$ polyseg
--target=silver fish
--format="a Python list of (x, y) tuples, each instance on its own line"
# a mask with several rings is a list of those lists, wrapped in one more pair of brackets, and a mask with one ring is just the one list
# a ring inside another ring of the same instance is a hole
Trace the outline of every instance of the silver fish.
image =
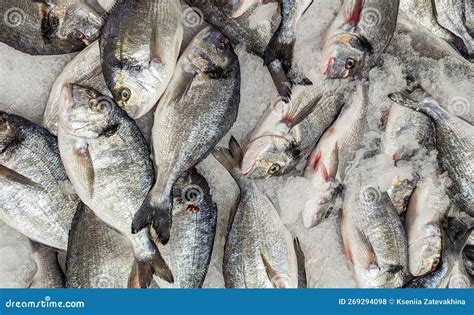
[(56, 138), (46, 130), (21, 117), (0, 111), (0, 219), (32, 240), (62, 251), (66, 251), (71, 220), (79, 204), (79, 200), (70, 183), (61, 162)]
[(357, 90), (354, 94), (352, 104), (346, 109), (341, 114), (332, 126), (326, 130), (311, 154), (308, 158), (304, 176), (311, 182), (314, 187), (314, 193), (316, 200), (312, 199), (308, 201), (302, 213), (303, 224), (307, 228), (314, 227), (329, 215), (333, 209), (336, 198), (341, 192), (347, 168), (353, 160), (357, 151), (360, 149), (365, 132), (367, 128), (368, 100), (368, 86), (367, 82), (359, 81), (357, 84)]
[(0, 0), (0, 15), (4, 18), (0, 19), (0, 41), (22, 52), (34, 55), (49, 55), (70, 53), (81, 50), (99, 37), (99, 32), (105, 20), (106, 13), (96, 0), (86, 0), (72, 1), (62, 0), (40, 1), (31, 1), (23, 0), (14, 2), (6, 0)]
[(229, 143), (229, 149), (219, 148), (213, 152), (214, 157), (220, 162), (233, 177), (240, 188), (240, 199), (238, 205), (231, 211), (224, 251), (223, 269), (225, 286), (233, 288), (285, 288), (298, 286), (298, 262), (291, 234), (281, 220), (277, 211), (266, 195), (261, 192), (254, 181), (243, 176), (239, 168), (242, 152), (236, 140), (232, 137)]
[(433, 270), (435, 270), (440, 261), (441, 249), (442, 244), (440, 223), (449, 208), (450, 201), (437, 177), (427, 177), (422, 178), (411, 196), (407, 209), (405, 220), (405, 229), (407, 234), (410, 272), (413, 276), (421, 276)]
[(56, 136), (58, 127), (58, 110), (61, 91), (65, 84), (70, 83), (76, 83), (85, 86), (89, 86), (100, 92), (102, 94), (111, 97), (111, 94), (105, 82), (102, 72), (99, 48), (99, 42), (95, 41), (81, 52), (72, 60), (67, 64), (52, 86), (43, 116), (43, 126)]
[(466, 27), (468, 31), (471, 36), (474, 36), (474, 2), (465, 0), (467, 1), (464, 1), (465, 5), (464, 11), (465, 23)]
[(134, 260), (133, 253), (133, 249), (127, 238), (106, 224), (97, 217), (91, 209), (84, 205), (77, 211), (73, 220), (69, 237), (69, 241), (66, 259), (66, 272), (67, 286), (73, 288), (125, 288), (129, 286), (129, 278)]
[(341, 78), (347, 78), (363, 72), (375, 62), (377, 61), (381, 54), (389, 44), (395, 32), (399, 6), (399, 0), (386, 1), (382, 0), (345, 0), (338, 14), (329, 29), (325, 39), (323, 51), (323, 74), (332, 79)]
[[(181, 176), (175, 184), (173, 190), (174, 199), (173, 204), (173, 224), (169, 242), (167, 246), (158, 245), (163, 257), (168, 263), (173, 274), (175, 281), (172, 287), (181, 288), (198, 288), (202, 287), (210, 262), (213, 247), (217, 221), (217, 208), (210, 193), (210, 189), (205, 178), (194, 169)], [(169, 287), (169, 285), (160, 281), (159, 287)]]
[[(136, 263), (136, 273), (149, 273), (154, 272), (167, 281), (172, 282), (173, 278), (171, 272), (150, 237), (148, 227), (137, 234), (132, 234), (130, 228), (134, 214), (138, 210), (153, 182), (153, 168), (146, 142), (133, 120), (110, 98), (102, 95), (93, 89), (74, 84), (68, 84), (63, 89), (60, 102), (58, 138), (61, 158), (70, 179), (82, 201), (95, 212), (100, 219), (126, 237), (132, 245)], [(141, 283), (143, 287), (149, 283)], [(136, 274), (132, 272), (131, 279)]]
[(407, 95), (403, 93), (395, 93), (389, 95), (390, 99), (397, 103), (421, 112), (428, 116), (434, 122), (436, 130), (436, 147), (439, 153), (438, 160), (441, 171), (447, 172), (452, 182), (448, 189), (448, 194), (456, 206), (462, 211), (474, 217), (474, 161), (473, 157), (474, 149), (474, 130), (473, 126), (448, 112), (441, 107), (433, 98), (427, 97), (420, 101), (414, 101)]
[(175, 72), (168, 88), (159, 103), (155, 113), (155, 119), (152, 132), (152, 138), (156, 170), (156, 180), (146, 199), (135, 216), (132, 229), (135, 233), (152, 223), (161, 243), (166, 244), (170, 236), (172, 200), (172, 188), (177, 179), (186, 171), (193, 167), (207, 156), (212, 149), (229, 130), (236, 120), (240, 98), (240, 68), (237, 56), (233, 50), (229, 40), (211, 26), (202, 30), (194, 39), (179, 59)]
[(30, 242), (32, 248), (33, 256), (37, 266), (37, 271), (29, 287), (32, 288), (61, 288), (65, 287), (65, 277), (63, 272), (59, 264), (58, 260), (58, 256), (57, 252), (41, 244), (31, 241)]
[(158, 101), (164, 92), (173, 74), (180, 49), (183, 33), (181, 4), (179, 0), (162, 1), (158, 0), (146, 1), (133, 0), (129, 1), (120, 1), (113, 7), (101, 33), (100, 39), (100, 48), (103, 72), (106, 82), (118, 104), (133, 118), (139, 118), (148, 112)]
[[(464, 6), (463, 2), (466, 0), (434, 0), (436, 11), (438, 23), (448, 30), (462, 39), (467, 50), (467, 54), (472, 57), (474, 57), (474, 39), (469, 33), (464, 23), (465, 20), (464, 15)], [(465, 1), (469, 3), (469, 0)], [(472, 0), (471, 1), (472, 6)]]
[(296, 165), (310, 153), (323, 133), (336, 119), (344, 104), (344, 86), (335, 81), (327, 81), (323, 84), (306, 89), (297, 99), (288, 103), (282, 99), (278, 99), (268, 107), (267, 111), (263, 114), (251, 135), (247, 145), (241, 167), (242, 173), (251, 178), (266, 178), (283, 175), (295, 169)]
[(341, 228), (346, 256), (351, 264), (354, 279), (359, 287), (401, 287), (405, 280), (408, 270), (407, 242), (405, 236), (405, 231), (396, 211), (386, 193), (381, 191), (376, 187), (364, 184), (368, 181), (361, 174), (351, 172), (347, 177), (343, 209)]

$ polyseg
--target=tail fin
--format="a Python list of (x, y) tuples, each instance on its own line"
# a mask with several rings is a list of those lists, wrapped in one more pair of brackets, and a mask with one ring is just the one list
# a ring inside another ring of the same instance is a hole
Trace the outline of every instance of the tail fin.
[(431, 98), (428, 97), (421, 101), (416, 101), (410, 98), (408, 94), (404, 92), (397, 92), (399, 93), (394, 93), (387, 95), (391, 100), (399, 104), (409, 108), (423, 113), (429, 117), (434, 121), (437, 122), (441, 120), (447, 120), (448, 114), (440, 107), (438, 103)]
[(139, 261), (135, 258), (130, 274), (128, 282), (128, 288), (145, 288), (149, 287), (153, 279), (153, 271), (150, 265), (144, 262)]
[(243, 152), (241, 148), (236, 139), (232, 136), (229, 141), (229, 149), (223, 148), (215, 148), (212, 153), (215, 158), (221, 163), (232, 176), (234, 179), (239, 180), (241, 176), (240, 166), (243, 156)]
[(298, 288), (305, 288), (307, 287), (307, 283), (305, 265), (305, 257), (301, 247), (301, 245), (298, 238), (294, 238), (294, 247), (296, 255), (297, 260), (298, 272)]
[(147, 226), (151, 225), (154, 229), (160, 242), (165, 246), (169, 240), (170, 236), (171, 223), (171, 204), (169, 203), (155, 205), (151, 197), (151, 190), (150, 192), (139, 209), (135, 214), (132, 223), (132, 233), (135, 234)]

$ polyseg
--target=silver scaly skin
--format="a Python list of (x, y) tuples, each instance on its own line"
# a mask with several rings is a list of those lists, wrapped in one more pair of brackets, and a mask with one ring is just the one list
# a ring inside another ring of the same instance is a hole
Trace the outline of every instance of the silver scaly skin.
[(60, 160), (57, 139), (46, 130), (21, 117), (0, 111), (0, 219), (32, 240), (51, 247), (61, 251), (66, 251), (70, 223), (79, 204), (79, 199), (73, 189)]
[(132, 118), (136, 119), (147, 113), (158, 101), (164, 92), (172, 76), (178, 57), (183, 36), (182, 14), (180, 0), (153, 0), (149, 1), (131, 0), (129, 1), (118, 1), (111, 11), (99, 38), (103, 73), (107, 84), (111, 91), (118, 105), (122, 107)]
[(61, 73), (55, 81), (51, 89), (43, 116), (43, 126), (56, 136), (58, 127), (58, 111), (61, 91), (64, 85), (68, 83), (76, 83), (85, 86), (90, 86), (102, 94), (110, 97), (112, 96), (105, 82), (102, 72), (98, 40), (97, 40), (83, 50), (66, 65)]
[(211, 27), (207, 27), (197, 34), (179, 59), (175, 72), (167, 90), (161, 99), (157, 107), (152, 132), (152, 140), (155, 160), (156, 178), (154, 185), (140, 209), (135, 216), (132, 229), (136, 232), (151, 224), (155, 230), (161, 242), (165, 245), (170, 236), (172, 201), (172, 188), (177, 179), (186, 171), (190, 169), (205, 158), (219, 141), (230, 129), (236, 119), (240, 100), (240, 68), (237, 56), (233, 50), (229, 40), (219, 32)]
[(220, 162), (233, 177), (240, 188), (240, 199), (236, 208), (232, 209), (229, 219), (228, 231), (224, 251), (223, 269), (225, 286), (229, 288), (294, 288), (298, 287), (298, 262), (291, 234), (281, 220), (277, 211), (267, 196), (260, 191), (254, 180), (242, 176), (238, 166), (242, 156), (242, 152), (236, 140), (232, 137), (229, 144), (230, 149), (217, 148), (213, 153), (214, 157)]
[(29, 287), (30, 288), (65, 288), (65, 276), (59, 264), (58, 259), (58, 253), (50, 248), (41, 244), (31, 241), (30, 242), (32, 249), (33, 257), (36, 263), (37, 267), (37, 271)]
[(448, 194), (459, 210), (466, 213), (471, 216), (474, 216), (474, 160), (473, 156), (474, 152), (474, 127), (468, 123), (453, 115), (445, 110), (431, 97), (427, 97), (420, 101), (414, 101), (407, 95), (403, 93), (395, 93), (388, 96), (395, 102), (417, 111), (421, 112), (428, 116), (434, 122), (436, 131), (436, 147), (438, 151), (438, 160), (441, 171), (447, 173), (452, 182), (448, 189)]
[(67, 287), (74, 288), (126, 288), (134, 260), (133, 255), (133, 250), (127, 238), (106, 224), (97, 217), (91, 209), (84, 205), (76, 213), (72, 222), (66, 259), (66, 273)]
[[(61, 158), (67, 173), (81, 200), (104, 222), (117, 230), (131, 242), (138, 270), (147, 268), (148, 274), (154, 272), (167, 281), (173, 282), (172, 274), (162, 258), (155, 244), (151, 239), (147, 228), (136, 234), (132, 234), (130, 228), (134, 214), (138, 210), (153, 182), (153, 169), (147, 144), (134, 121), (110, 98), (102, 95), (93, 89), (74, 84), (68, 84), (62, 90), (59, 111), (59, 123), (58, 136)], [(131, 279), (136, 272), (132, 272)]]
[(341, 227), (345, 253), (352, 266), (353, 275), (358, 287), (367, 287), (390, 288), (402, 286), (408, 273), (408, 264), (407, 243), (403, 226), (387, 194), (372, 186), (368, 185), (368, 181), (357, 170), (347, 175)]
[(75, 1), (62, 0), (40, 1), (21, 0), (17, 1), (0, 0), (0, 7), (0, 41), (22, 52), (34, 55), (50, 55), (70, 53), (81, 50), (98, 38), (100, 30), (105, 21), (106, 13), (96, 0), (87, 1), (83, 0)]
[(217, 209), (216, 205), (213, 201), (208, 184), (205, 178), (193, 169), (179, 178), (175, 184), (173, 190), (174, 199), (173, 204), (173, 223), (169, 243), (165, 246), (159, 245), (160, 252), (169, 265), (174, 277), (175, 282), (171, 285), (159, 280), (159, 287), (192, 288), (198, 288), (202, 287), (209, 265), (213, 248), (217, 221)]

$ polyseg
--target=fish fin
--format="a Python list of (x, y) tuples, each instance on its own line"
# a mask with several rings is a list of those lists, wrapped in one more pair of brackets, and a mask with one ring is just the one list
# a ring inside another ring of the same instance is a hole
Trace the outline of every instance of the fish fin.
[(304, 253), (302, 250), (300, 242), (298, 238), (294, 238), (294, 247), (296, 255), (297, 260), (298, 272), (298, 288), (305, 288), (307, 287), (307, 283), (305, 265), (305, 258)]
[(240, 162), (241, 164), (243, 154), (240, 146), (234, 137), (232, 136), (229, 141), (229, 149), (217, 147), (212, 152), (213, 156), (221, 163), (232, 176), (236, 179), (240, 178), (241, 174), (240, 169)]
[(183, 71), (179, 74), (179, 78), (174, 82), (178, 82), (178, 83), (174, 89), (168, 89), (170, 90), (172, 94), (167, 96), (169, 100), (170, 101), (166, 103), (175, 104), (176, 104), (180, 102), (184, 95), (186, 95), (191, 85), (196, 74), (195, 72), (191, 72)]
[(133, 263), (132, 268), (128, 281), (128, 288), (145, 288), (149, 287), (153, 279), (153, 271), (150, 265), (146, 263), (139, 261), (136, 258)]
[(328, 174), (329, 178), (335, 179), (335, 178), (337, 174), (339, 162), (339, 150), (338, 143), (336, 142), (330, 156), (329, 163)]
[[(365, 268), (367, 268), (368, 269), (370, 265), (372, 265), (376, 262), (376, 258), (374, 250), (370, 241), (366, 235), (363, 232), (359, 231), (358, 234), (360, 238), (361, 242), (354, 242), (358, 244), (357, 253), (352, 257), (354, 261), (356, 261)], [(354, 251), (352, 250), (352, 254), (354, 254)]]
[(73, 165), (74, 163), (74, 167), (77, 171), (77, 174), (81, 183), (85, 186), (91, 197), (94, 191), (94, 171), (91, 158), (87, 143), (78, 147), (73, 148), (72, 161)]
[(307, 116), (313, 112), (322, 97), (318, 97), (312, 101), (304, 107), (299, 110), (301, 101), (297, 103), (289, 103), (289, 107), (288, 111), (284, 115), (282, 120), (290, 129), (294, 127), (303, 121)]
[(291, 98), (292, 90), (292, 84), (288, 78), (280, 61), (276, 60), (272, 62), (267, 66), (270, 73), (275, 86), (279, 94), (284, 100), (288, 102)]
[(283, 282), (279, 280), (281, 279), (281, 278), (271, 265), (268, 259), (261, 252), (261, 257), (268, 277), (271, 283), (273, 284), (274, 288), (284, 288), (288, 286)]
[(326, 183), (329, 179), (329, 174), (327, 169), (324, 163), (320, 161), (319, 168), (321, 172), (321, 176)]
[(413, 110), (418, 111), (423, 113), (435, 121), (444, 120), (448, 120), (452, 114), (445, 111), (435, 100), (430, 97), (425, 97), (425, 99), (421, 101), (416, 101), (410, 98), (408, 94), (403, 92), (389, 94), (389, 98), (393, 101), (399, 104), (409, 108)]
[(0, 165), (0, 177), (14, 182), (35, 190), (41, 191), (45, 191), (45, 190), (40, 184), (35, 182), (31, 180), (25, 176), (3, 165)]
[(280, 33), (283, 31), (280, 22), (280, 26), (273, 35), (271, 39), (264, 52), (263, 58), (265, 66), (267, 66), (274, 61), (279, 60), (285, 72), (288, 73), (292, 67), (294, 46), (295, 44), (295, 37), (289, 42), (285, 42), (280, 39), (282, 37)]
[(364, 0), (354, 0), (356, 1), (351, 1), (351, 6), (347, 8), (347, 10), (345, 13), (345, 20), (353, 25), (357, 25), (359, 23), (363, 7), (363, 4)]
[(170, 238), (171, 220), (170, 205), (154, 205), (151, 197), (152, 189), (143, 202), (141, 206), (135, 214), (133, 219), (131, 229), (133, 234), (135, 234), (151, 224), (154, 229), (161, 244), (166, 245)]
[(153, 256), (152, 264), (152, 268), (155, 274), (161, 278), (169, 283), (174, 283), (174, 278), (172, 273), (169, 267), (163, 258), (158, 250), (157, 249)]

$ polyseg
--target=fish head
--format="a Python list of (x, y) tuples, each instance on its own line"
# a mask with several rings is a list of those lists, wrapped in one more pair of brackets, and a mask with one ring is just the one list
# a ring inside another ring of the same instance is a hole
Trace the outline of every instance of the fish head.
[(106, 12), (101, 8), (99, 4), (94, 1), (78, 1), (74, 3), (68, 1), (64, 1), (54, 6), (52, 10), (49, 13), (49, 18), (57, 21), (56, 35), (59, 39), (67, 41), (76, 46), (80, 46), (89, 45), (99, 37), (101, 29), (105, 21)]
[(64, 129), (78, 137), (91, 138), (95, 138), (102, 134), (113, 125), (113, 117), (116, 106), (114, 102), (111, 98), (102, 95), (94, 89), (75, 84), (65, 84), (61, 92), (59, 110), (59, 123)]
[(10, 115), (5, 112), (1, 111), (0, 112), (0, 152), (4, 152), (3, 151), (11, 142), (14, 138), (15, 136), (14, 127), (14, 123), (11, 119)]
[(415, 276), (420, 276), (435, 270), (440, 262), (441, 249), (442, 245), (441, 231), (438, 224), (426, 224), (420, 232), (424, 235), (419, 235), (414, 242), (409, 244), (409, 255), (410, 259), (409, 262), (410, 272)]
[(308, 229), (316, 226), (329, 217), (329, 216), (333, 211), (335, 206), (336, 198), (342, 190), (342, 185), (332, 180), (325, 183), (323, 187), (320, 187), (316, 193), (316, 201), (312, 198), (307, 202), (304, 209), (302, 213), (302, 219), (304, 227)]
[(232, 68), (238, 60), (231, 43), (229, 39), (217, 30), (209, 26), (203, 29), (192, 41), (188, 48), (187, 57), (190, 62), (196, 69), (212, 78), (220, 78), (225, 76)]
[(365, 41), (361, 41), (359, 37), (351, 34), (340, 34), (331, 39), (329, 44), (324, 48), (324, 55), (323, 74), (330, 79), (345, 79), (352, 76), (361, 71), (364, 65), (365, 60), (369, 50)]
[(283, 136), (271, 135), (265, 135), (252, 140), (247, 147), (241, 165), (241, 171), (244, 176), (255, 179), (268, 178), (285, 174), (297, 164), (300, 151), (295, 142)]
[(359, 287), (370, 288), (395, 288), (400, 287), (404, 284), (405, 278), (405, 268), (400, 265), (389, 265), (379, 266), (375, 263), (371, 263), (367, 268), (363, 268), (359, 267), (354, 269), (356, 273), (356, 281)]

